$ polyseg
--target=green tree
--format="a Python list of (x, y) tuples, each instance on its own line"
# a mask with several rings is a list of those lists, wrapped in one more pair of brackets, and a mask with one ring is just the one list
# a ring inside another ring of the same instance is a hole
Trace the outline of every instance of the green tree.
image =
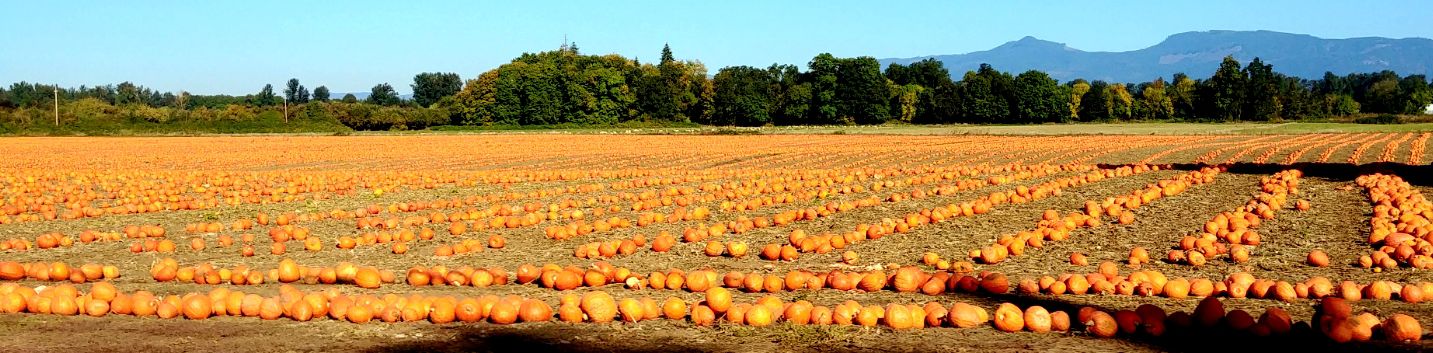
[(1345, 94), (1329, 94), (1324, 96), (1324, 109), (1329, 115), (1336, 116), (1350, 116), (1360, 113), (1360, 105), (1352, 96)]
[(1083, 97), (1090, 91), (1090, 84), (1082, 79), (1077, 79), (1068, 85), (1068, 117), (1071, 119), (1080, 120), (1080, 112), (1082, 108)]
[(840, 60), (828, 53), (822, 53), (813, 58), (808, 64), (808, 73), (810, 77), (811, 91), (809, 119), (803, 122), (807, 124), (828, 124), (843, 123), (838, 119), (841, 114), (837, 95), (839, 88), (838, 75)]
[(1116, 83), (1108, 86), (1107, 85), (1105, 97), (1109, 111), (1109, 117), (1116, 119), (1129, 119), (1133, 117), (1134, 100), (1132, 95), (1128, 90), (1126, 85), (1122, 83)]
[(321, 102), (328, 102), (330, 99), (330, 93), (329, 89), (325, 86), (319, 86), (313, 90), (313, 100)]
[(1183, 119), (1197, 119), (1197, 107), (1196, 103), (1198, 100), (1196, 96), (1198, 85), (1196, 81), (1190, 78), (1185, 73), (1176, 73), (1173, 77), (1172, 84), (1167, 93), (1173, 106), (1173, 110), (1172, 117)]
[(967, 72), (959, 84), (961, 88), (960, 93), (961, 113), (975, 122), (990, 123), (998, 123), (1003, 122), (1011, 115), (1008, 91), (1013, 80), (1009, 75), (994, 69), (988, 64), (981, 64), (977, 71)]
[(909, 123), (914, 121), (919, 112), (920, 106), (919, 107), (920, 99), (926, 89), (922, 86), (917, 84), (896, 85), (893, 83), (891, 87), (892, 93), (892, 100), (890, 110), (896, 120)]
[(1106, 82), (1098, 80), (1090, 83), (1088, 92), (1081, 99), (1080, 110), (1078, 116), (1080, 121), (1102, 121), (1111, 119), (1111, 110), (1108, 88), (1110, 85)]
[[(254, 105), (262, 107), (265, 106), (273, 106), (280, 103), (278, 96), (274, 92), (271, 84), (266, 84), (257, 95), (254, 100)], [(119, 96), (128, 96), (128, 94), (124, 93), (125, 89), (121, 88)], [(123, 83), (120, 87), (124, 87)]]
[(383, 83), (374, 86), (371, 90), (370, 95), (366, 98), (366, 102), (372, 104), (384, 106), (395, 106), (402, 102), (399, 96), (392, 86), (387, 83)]
[(1278, 118), (1278, 113), (1281, 109), (1278, 97), (1277, 85), (1281, 79), (1273, 70), (1272, 66), (1264, 63), (1260, 58), (1256, 57), (1245, 67), (1244, 72), (1245, 81), (1243, 98), (1244, 106), (1241, 112), (1241, 118), (1246, 120), (1267, 121)]
[(309, 101), (309, 93), (307, 89), (300, 84), (299, 80), (295, 78), (291, 78), (287, 83), (284, 92), (285, 98), (289, 103), (301, 104)]
[(1234, 121), (1242, 119), (1241, 107), (1244, 103), (1245, 87), (1247, 80), (1246, 74), (1241, 70), (1239, 62), (1231, 56), (1226, 56), (1215, 73), (1206, 83), (1208, 94), (1203, 96), (1209, 97), (1207, 111), (1209, 116), (1215, 119), (1225, 121)]
[(347, 103), (356, 103), (359, 101), (358, 100), (354, 94), (350, 93), (346, 93), (341, 99), (342, 102)]
[(837, 76), (838, 89), (837, 96), (843, 121), (850, 121), (861, 124), (878, 124), (886, 122), (890, 117), (887, 100), (890, 96), (890, 88), (881, 72), (879, 63), (874, 57), (860, 57), (841, 60), (838, 67)]
[(1155, 80), (1144, 87), (1139, 93), (1138, 110), (1143, 113), (1137, 117), (1150, 119), (1163, 120), (1168, 119), (1172, 117), (1174, 113), (1174, 106), (1173, 101), (1167, 93), (1168, 88), (1162, 77)]
[(1404, 106), (1401, 113), (1406, 114), (1422, 114), (1427, 106), (1433, 103), (1433, 89), (1425, 75), (1410, 75), (1403, 78), (1399, 83), (1399, 89), (1404, 95)]
[(463, 86), (463, 82), (459, 74), (453, 73), (426, 72), (415, 75), (413, 84), (410, 85), (413, 91), (413, 101), (423, 107), (427, 107), (437, 102), (444, 97), (451, 96), (462, 90)]
[(770, 112), (773, 105), (772, 99), (775, 95), (773, 89), (777, 87), (775, 79), (765, 70), (747, 66), (737, 66), (720, 69), (713, 79), (715, 111), (713, 115), (712, 125), (762, 126), (771, 122)]
[(1014, 78), (1012, 91), (1014, 100), (1013, 104), (1016, 121), (1025, 123), (1056, 122), (1065, 121), (1069, 114), (1069, 105), (1067, 96), (1058, 82), (1043, 72), (1034, 70), (1028, 70)]

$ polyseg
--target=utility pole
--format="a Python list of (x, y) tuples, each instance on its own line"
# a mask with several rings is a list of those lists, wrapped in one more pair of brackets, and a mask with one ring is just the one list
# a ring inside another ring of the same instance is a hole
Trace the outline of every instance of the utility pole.
[(55, 84), (54, 89), (54, 122), (55, 126), (59, 126), (58, 100), (58, 84)]
[(285, 96), (284, 98), (283, 96), (284, 106), (284, 121), (286, 125), (289, 121), (289, 116), (288, 107), (287, 96)]

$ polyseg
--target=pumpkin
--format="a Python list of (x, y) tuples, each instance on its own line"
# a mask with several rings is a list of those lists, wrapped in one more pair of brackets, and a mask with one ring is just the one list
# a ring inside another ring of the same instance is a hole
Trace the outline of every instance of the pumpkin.
[(705, 293), (705, 297), (706, 305), (710, 307), (710, 309), (716, 313), (726, 313), (732, 306), (732, 297), (730, 292), (726, 288), (718, 287), (709, 288)]
[(1212, 328), (1219, 324), (1226, 314), (1222, 303), (1216, 297), (1206, 297), (1197, 304), (1193, 315), (1194, 321), (1199, 325), (1206, 328)]
[(745, 323), (750, 326), (759, 327), (769, 326), (773, 321), (773, 315), (770, 308), (764, 305), (753, 305), (744, 314)]
[(1085, 322), (1086, 327), (1089, 332), (1097, 337), (1104, 338), (1110, 338), (1115, 336), (1119, 331), (1119, 325), (1112, 316), (1102, 311), (1095, 310), (1091, 313), (1088, 321)]
[(711, 326), (715, 320), (715, 312), (710, 308), (704, 305), (698, 305), (693, 308), (691, 315), (693, 324), (697, 326)]
[(1329, 258), (1327, 254), (1320, 250), (1317, 249), (1310, 252), (1307, 256), (1307, 263), (1312, 266), (1319, 267), (1326, 267), (1329, 263)]
[(1422, 302), (1424, 299), (1424, 293), (1420, 285), (1407, 284), (1409, 285), (1403, 285), (1399, 297), (1402, 300), (1408, 303), (1415, 304)]
[(1025, 310), (1023, 319), (1026, 327), (1029, 331), (1040, 333), (1047, 332), (1052, 329), (1052, 320), (1051, 315), (1045, 308), (1038, 306), (1031, 306)]
[(284, 259), (280, 261), (278, 268), (278, 280), (282, 283), (291, 283), (300, 279), (301, 275), (301, 271), (297, 264), (292, 259)]
[(374, 289), (379, 288), (382, 284), (381, 274), (376, 269), (369, 267), (364, 267), (356, 271), (353, 278), (354, 283), (361, 288), (370, 289)]
[(1050, 329), (1057, 332), (1067, 332), (1071, 327), (1071, 322), (1068, 313), (1061, 311), (1056, 311), (1051, 313), (1050, 314)]
[(440, 298), (432, 303), (431, 310), (428, 315), (430, 322), (437, 324), (451, 323), (456, 319), (457, 301), (450, 298)]
[[(661, 313), (667, 318), (673, 320), (679, 320), (684, 319), (687, 315), (687, 308), (686, 303), (679, 298), (675, 297), (669, 297), (663, 304), (661, 308)], [(700, 276), (704, 278), (706, 276)]]
[(1380, 325), (1383, 335), (1387, 340), (1397, 342), (1415, 342), (1420, 340), (1423, 334), (1421, 327), (1419, 322), (1411, 316), (1399, 313), (1391, 316)]
[(813, 306), (809, 301), (803, 300), (799, 300), (786, 306), (781, 316), (787, 322), (797, 325), (803, 325), (811, 323)]
[(582, 297), (580, 306), (584, 312), (593, 323), (605, 323), (613, 321), (617, 314), (618, 309), (612, 297), (605, 292), (597, 291), (585, 293)]
[(1012, 304), (1008, 303), (1002, 303), (995, 311), (993, 315), (993, 322), (996, 329), (1007, 332), (1016, 332), (1025, 329), (1024, 314), (1019, 308)]
[(1009, 290), (1009, 282), (1005, 275), (998, 273), (989, 273), (981, 278), (980, 283), (980, 288), (987, 293), (996, 294), (1006, 294)]
[(585, 320), (585, 315), (579, 305), (575, 303), (564, 303), (558, 307), (558, 316), (560, 321), (571, 323), (579, 323)]
[(513, 298), (498, 300), (491, 308), (488, 314), (488, 321), (495, 324), (511, 324), (517, 322), (520, 314), (520, 308), (523, 302), (519, 299)]
[(878, 324), (880, 319), (884, 316), (884, 309), (877, 305), (867, 305), (859, 308), (856, 317), (856, 323), (862, 326), (869, 327), (874, 327)]
[(193, 320), (202, 320), (207, 318), (213, 314), (213, 307), (209, 297), (195, 295), (183, 299), (180, 306), (183, 316), (188, 319)]
[(1282, 335), (1291, 332), (1293, 324), (1291, 316), (1287, 312), (1280, 308), (1276, 307), (1269, 307), (1259, 318), (1258, 323), (1267, 327), (1271, 334)]
[[(350, 306), (346, 313), (347, 320), (353, 323), (358, 323), (360, 324), (369, 322), (374, 316), (373, 308), (368, 305), (359, 304)], [(310, 307), (305, 303), (300, 303), (295, 303), (296, 307)]]

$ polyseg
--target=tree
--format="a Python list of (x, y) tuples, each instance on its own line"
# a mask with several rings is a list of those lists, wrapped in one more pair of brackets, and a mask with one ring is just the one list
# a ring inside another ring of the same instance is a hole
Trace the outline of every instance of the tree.
[(366, 102), (372, 104), (386, 106), (393, 106), (401, 103), (401, 99), (392, 86), (387, 83), (383, 83), (374, 86), (371, 90), (371, 94), (367, 97)]
[(1198, 83), (1183, 73), (1177, 73), (1173, 76), (1172, 85), (1167, 94), (1173, 106), (1173, 110), (1172, 117), (1183, 119), (1193, 119), (1197, 118), (1197, 99), (1196, 95), (1197, 91)]
[(832, 124), (839, 123), (838, 118), (840, 114), (837, 97), (838, 87), (838, 80), (837, 73), (839, 69), (839, 59), (828, 53), (822, 53), (813, 58), (808, 64), (808, 72), (811, 90), (808, 119), (803, 123), (810, 124)]
[(351, 93), (346, 93), (341, 99), (342, 102), (347, 103), (357, 103), (358, 101), (355, 95)]
[(1167, 92), (1167, 86), (1162, 78), (1157, 78), (1152, 83), (1145, 85), (1139, 92), (1138, 110), (1142, 113), (1137, 117), (1144, 118), (1162, 120), (1171, 118), (1174, 113), (1174, 106), (1173, 101), (1169, 96)]
[[(254, 105), (259, 106), (273, 106), (279, 104), (279, 99), (274, 92), (271, 84), (266, 84), (257, 95), (255, 98)], [(124, 87), (122, 83), (120, 87)], [(124, 94), (120, 94), (120, 96), (124, 96)]]
[(1267, 121), (1272, 120), (1278, 117), (1278, 113), (1281, 109), (1278, 97), (1278, 83), (1281, 79), (1273, 70), (1271, 65), (1265, 64), (1260, 58), (1256, 57), (1244, 68), (1244, 75), (1246, 79), (1244, 90), (1244, 106), (1241, 112), (1241, 118), (1246, 120)]
[(1420, 74), (1405, 76), (1399, 83), (1399, 89), (1403, 94), (1404, 105), (1401, 113), (1406, 114), (1422, 114), (1428, 105), (1433, 102), (1433, 86), (1430, 86), (1426, 76)]
[(314, 101), (324, 102), (328, 102), (330, 99), (330, 94), (329, 89), (325, 86), (319, 86), (313, 90), (313, 94), (312, 97)]
[(1082, 79), (1077, 79), (1068, 85), (1069, 100), (1068, 113), (1069, 118), (1073, 119), (1080, 120), (1080, 112), (1082, 108), (1083, 97), (1090, 91), (1090, 84)]
[(674, 63), (675, 59), (669, 45), (665, 43), (661, 51), (659, 64), (667, 64)]
[(287, 83), (284, 93), (285, 97), (288, 102), (298, 104), (307, 103), (309, 100), (309, 94), (307, 89), (300, 84), (299, 80), (295, 78), (291, 78)]
[(891, 115), (886, 101), (890, 95), (890, 89), (881, 73), (879, 61), (872, 57), (857, 57), (859, 58), (841, 60), (837, 73), (837, 81), (838, 85), (837, 98), (843, 120), (863, 124), (880, 124), (888, 120)]
[(1081, 99), (1080, 110), (1078, 116), (1080, 121), (1098, 121), (1107, 120), (1111, 118), (1109, 105), (1110, 101), (1107, 97), (1109, 84), (1103, 81), (1098, 80), (1090, 83), (1088, 92)]
[(987, 123), (997, 123), (1004, 122), (1010, 115), (1009, 88), (1012, 84), (1013, 80), (1009, 75), (996, 70), (990, 64), (981, 64), (977, 71), (967, 72), (959, 84), (960, 92), (961, 114), (978, 122)]
[(1028, 123), (1051, 122), (1059, 122), (1066, 121), (1068, 116), (1068, 107), (1067, 98), (1058, 82), (1043, 72), (1034, 70), (1029, 70), (1015, 77), (1012, 90), (1014, 101), (1012, 105), (1015, 107), (1014, 115), (1017, 122)]
[(1107, 91), (1105, 97), (1109, 111), (1109, 116), (1114, 119), (1128, 119), (1133, 116), (1134, 100), (1126, 85), (1122, 83), (1116, 83), (1106, 87)]
[(462, 90), (463, 86), (463, 82), (460, 76), (455, 73), (440, 73), (432, 72), (430, 73), (421, 73), (414, 76), (414, 83), (410, 86), (413, 90), (413, 101), (423, 107), (428, 107), (442, 98), (453, 95)]
[(714, 110), (712, 125), (762, 126), (771, 122), (770, 114), (776, 81), (766, 70), (746, 66), (724, 67), (713, 77), (714, 95)]
[(1231, 56), (1226, 56), (1213, 76), (1206, 82), (1208, 103), (1208, 108), (1204, 110), (1211, 117), (1223, 121), (1233, 121), (1241, 119), (1241, 106), (1244, 100), (1246, 76), (1240, 67), (1240, 63)]

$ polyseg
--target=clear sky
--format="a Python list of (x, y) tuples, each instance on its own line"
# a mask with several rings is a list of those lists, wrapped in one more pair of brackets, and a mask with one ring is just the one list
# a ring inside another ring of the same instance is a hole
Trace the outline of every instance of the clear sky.
[(1272, 30), (1335, 38), (1371, 36), (1394, 37), (1433, 37), (1433, 1), (987, 1), (828, 0), (824, 1), (665, 1), (268, 1), (34, 1), (0, 0), (0, 84), (25, 80), (72, 86), (117, 83), (126, 80), (164, 91), (186, 90), (198, 94), (246, 94), (256, 92), (267, 82), (279, 87), (293, 76), (310, 88), (325, 84), (334, 92), (364, 92), (377, 83), (387, 82), (406, 94), (416, 72), (456, 72), (468, 80), (523, 53), (555, 49), (565, 36), (588, 54), (615, 53), (648, 61), (655, 60), (663, 43), (670, 43), (677, 58), (702, 60), (712, 74), (720, 67), (735, 65), (804, 64), (821, 51), (841, 56), (907, 57), (983, 50), (1029, 35), (1089, 51), (1126, 51), (1151, 46), (1171, 34), (1199, 30)]

